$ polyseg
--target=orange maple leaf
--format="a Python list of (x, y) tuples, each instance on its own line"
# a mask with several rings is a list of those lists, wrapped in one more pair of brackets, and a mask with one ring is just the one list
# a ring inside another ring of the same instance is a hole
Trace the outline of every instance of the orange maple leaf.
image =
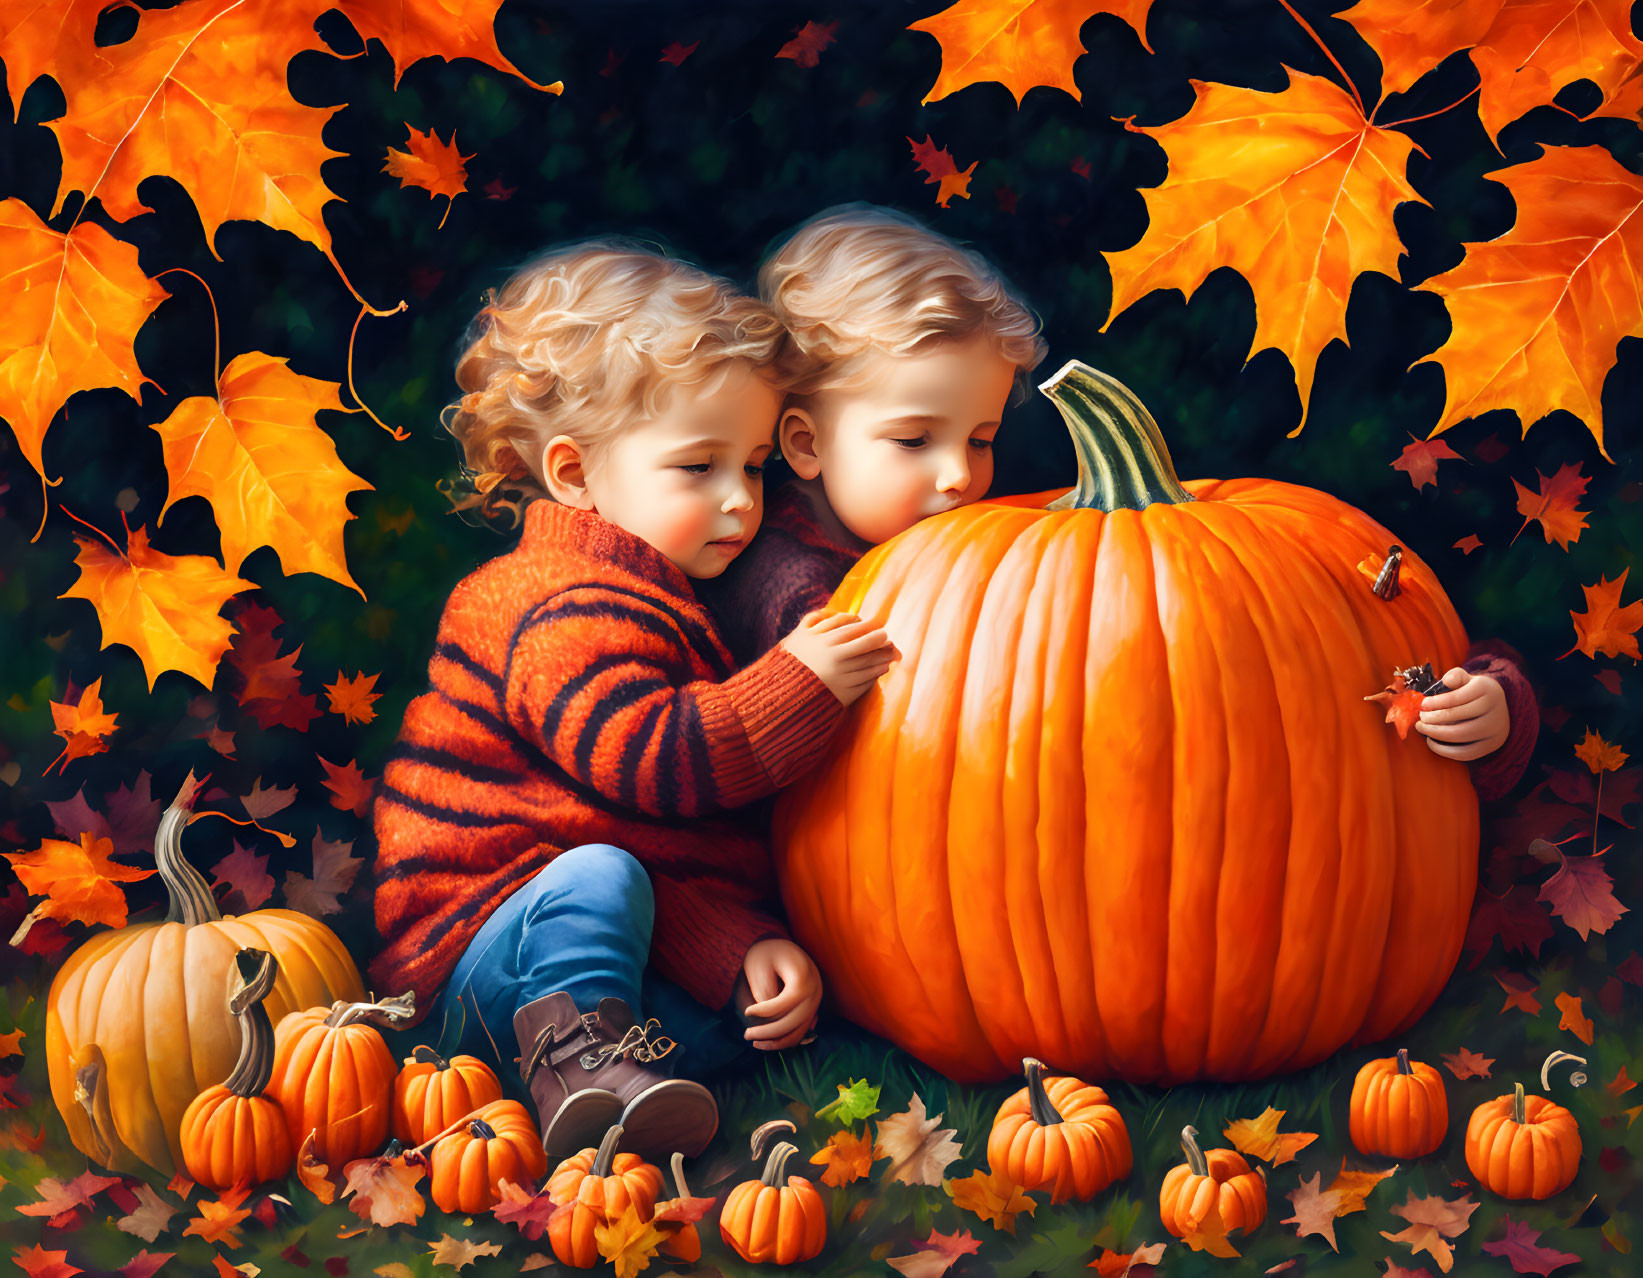
[(1595, 774), (1605, 771), (1617, 770), (1625, 764), (1629, 756), (1616, 745), (1607, 741), (1588, 727), (1581, 743), (1573, 748), (1577, 756)]
[(1643, 179), (1620, 166), (1604, 148), (1549, 147), (1534, 161), (1486, 174), (1510, 190), (1518, 212), (1512, 229), (1493, 241), (1465, 244), (1466, 255), (1458, 266), (1417, 286), (1445, 298), (1452, 321), (1452, 333), (1443, 346), (1415, 363), (1436, 362), (1444, 368), (1448, 398), (1433, 436), (1459, 421), (1501, 407), (1518, 412), (1526, 435), (1531, 425), (1556, 409), (1566, 409), (1586, 423), (1605, 459), (1601, 391), (1623, 337), (1643, 335)]
[(348, 494), (373, 487), (342, 465), (331, 437), (317, 425), (317, 411), (347, 411), (337, 394), (341, 384), (299, 375), (288, 368), (286, 359), (253, 351), (235, 356), (218, 379), (218, 397), (198, 396), (184, 400), (155, 430), (161, 436), (170, 489), (158, 522), (175, 503), (193, 495), (209, 500), (219, 528), (225, 569), (233, 574), (256, 547), (272, 546), (279, 555), (283, 573), (316, 572), (364, 594), (346, 569), (343, 526), (354, 517), (345, 505)]
[(1276, 1109), (1269, 1106), (1257, 1118), (1236, 1120), (1225, 1128), (1223, 1134), (1237, 1150), (1247, 1155), (1270, 1162), (1273, 1167), (1294, 1159), (1298, 1151), (1317, 1139), (1316, 1133), (1294, 1132), (1278, 1133), (1278, 1126), (1286, 1111)]
[(1394, 724), (1402, 741), (1407, 738), (1407, 733), (1418, 719), (1424, 694), (1408, 687), (1402, 674), (1394, 674), (1392, 683), (1381, 692), (1365, 696), (1363, 700), (1376, 702), (1386, 707), (1385, 722)]
[(1335, 16), (1352, 24), (1364, 40), (1379, 55), (1383, 68), (1381, 83), (1383, 97), (1401, 93), (1450, 54), (1473, 46), (1487, 31), (1499, 6), (1498, 0), (1439, 0), (1422, 4), (1419, 0), (1360, 0), (1357, 4)]
[(111, 7), (109, 0), (38, 0), (32, 4), (13, 4), (0, 7), (0, 59), (5, 63), (7, 85), (15, 118), (26, 90), (40, 74), (51, 74), (66, 50), (93, 46), (95, 29), (101, 10)]
[(239, 1186), (232, 1190), (223, 1191), (216, 1201), (202, 1201), (198, 1204), (199, 1216), (191, 1220), (183, 1232), (184, 1236), (195, 1235), (214, 1245), (222, 1245), (232, 1250), (238, 1248), (243, 1242), (237, 1231), (237, 1226), (252, 1214), (250, 1209), (240, 1207), (248, 1192), (248, 1188)]
[(1471, 534), (1453, 543), (1453, 548), (1461, 550), (1465, 554), (1470, 554), (1483, 544), (1476, 534)]
[(977, 82), (997, 80), (1009, 90), (1019, 107), (1027, 91), (1036, 86), (1059, 88), (1082, 100), (1073, 76), (1074, 62), (1084, 51), (1079, 38), (1081, 26), (1096, 13), (1112, 14), (1131, 25), (1150, 54), (1145, 28), (1152, 0), (961, 0), (948, 8), (910, 25), (907, 29), (933, 34), (942, 46), (942, 65), (937, 81), (922, 103), (932, 102)]
[(810, 1163), (825, 1166), (821, 1178), (824, 1184), (835, 1187), (846, 1185), (868, 1174), (875, 1157), (873, 1142), (848, 1130), (839, 1130), (832, 1134), (827, 1144), (809, 1159)]
[(1587, 606), (1585, 613), (1570, 612), (1577, 638), (1576, 645), (1558, 658), (1566, 657), (1577, 649), (1594, 658), (1600, 654), (1607, 656), (1629, 656), (1635, 661), (1643, 659), (1635, 633), (1643, 621), (1643, 599), (1621, 607), (1620, 599), (1629, 570), (1629, 566), (1613, 581), (1601, 576), (1599, 584), (1582, 586)]
[(359, 1217), (375, 1225), (414, 1224), (425, 1211), (426, 1203), (416, 1186), (425, 1171), (425, 1165), (420, 1159), (408, 1163), (405, 1154), (393, 1158), (379, 1157), (358, 1159), (350, 1162), (342, 1169), (347, 1181), (342, 1195), (351, 1200), (348, 1205)]
[(494, 33), (494, 20), (503, 0), (437, 0), (433, 4), (411, 0), (338, 0), (325, 6), (339, 9), (347, 16), (363, 40), (378, 39), (394, 60), (396, 89), (406, 69), (423, 58), (434, 57), (449, 60), (460, 57), (471, 58), (524, 81), (535, 88), (555, 95), (562, 93), (562, 81), (542, 85), (526, 76), (500, 52)]
[(176, 669), (210, 688), (220, 658), (229, 645), (233, 627), (217, 613), (229, 597), (258, 587), (225, 571), (214, 558), (197, 555), (173, 556), (149, 548), (147, 533), (141, 526), (129, 532), (127, 550), (122, 554), (81, 536), (74, 539), (80, 550), (75, 560), (82, 574), (59, 598), (83, 598), (95, 607), (102, 628), (103, 648), (119, 642), (133, 648), (142, 662), (150, 692), (160, 672)]
[(1434, 486), (1438, 463), (1443, 460), (1465, 460), (1442, 440), (1421, 440), (1411, 435), (1412, 443), (1404, 447), (1398, 458), (1390, 464), (1392, 468), (1404, 471), (1410, 478), (1416, 490), (1430, 484)]
[(1587, 1045), (1593, 1044), (1593, 1021), (1583, 1013), (1581, 998), (1565, 992), (1557, 995), (1554, 1000), (1554, 1004), (1561, 1013), (1559, 1029), (1571, 1031)]
[(966, 1178), (943, 1181), (943, 1187), (959, 1208), (972, 1212), (998, 1230), (1014, 1234), (1017, 1216), (1021, 1213), (1035, 1214), (1037, 1203), (1020, 1186), (1002, 1173), (977, 1170)]
[(32, 895), (45, 897), (25, 917), (11, 943), (16, 946), (38, 918), (47, 918), (91, 924), (102, 923), (114, 928), (124, 927), (128, 917), (127, 899), (116, 883), (141, 881), (158, 871), (151, 869), (137, 869), (112, 861), (113, 840), (83, 832), (79, 844), (47, 838), (33, 851), (4, 853), (22, 886)]
[(0, 1060), (13, 1055), (22, 1056), (21, 1041), (26, 1035), (26, 1031), (19, 1029), (14, 1030), (0, 1035)]
[(1526, 518), (1512, 541), (1534, 520), (1540, 520), (1547, 543), (1557, 541), (1566, 552), (1571, 543), (1578, 540), (1581, 532), (1586, 526), (1586, 512), (1574, 508), (1591, 480), (1582, 474), (1578, 462), (1562, 465), (1555, 476), (1547, 476), (1536, 470), (1540, 485), (1540, 493), (1535, 493), (1514, 479), (1513, 483), (1517, 493), (1517, 511)]
[(312, 23), (334, 0), (210, 0), (143, 12), (133, 39), (113, 46), (66, 49), (52, 72), (64, 89), (67, 111), (45, 125), (58, 136), (63, 169), (52, 212), (55, 217), (72, 190), (100, 199), (106, 213), (121, 222), (149, 210), (137, 196), (138, 184), (151, 175), (171, 176), (189, 193), (201, 218), (208, 246), (216, 257), (215, 237), (223, 222), (234, 219), (256, 220), (292, 233), (331, 254), (330, 237), (322, 216), (323, 205), (334, 197), (319, 174), (325, 160), (343, 155), (323, 145), (320, 132), (340, 106), (312, 107), (299, 103), (287, 89), (286, 64), (300, 52), (327, 49)]
[(1532, 1016), (1538, 1015), (1542, 1007), (1536, 996), (1537, 983), (1522, 984), (1523, 978), (1497, 972), (1495, 978), (1507, 995), (1500, 1010), (1501, 1014), (1514, 1007)]
[(1346, 306), (1354, 279), (1370, 270), (1396, 279), (1402, 246), (1393, 223), (1393, 210), (1405, 201), (1427, 203), (1404, 177), (1413, 140), (1368, 123), (1357, 100), (1328, 79), (1287, 69), (1290, 86), (1276, 93), (1192, 80), (1196, 101), (1185, 117), (1163, 126), (1127, 128), (1154, 137), (1169, 155), (1169, 172), (1163, 185), (1143, 192), (1150, 216), (1147, 231), (1133, 248), (1105, 254), (1112, 274), (1113, 304), (1103, 332), (1124, 309), (1155, 289), (1180, 289), (1188, 299), (1217, 267), (1231, 266), (1249, 281), (1256, 303), (1256, 329), (1249, 355), (1266, 348), (1280, 349), (1293, 365), (1301, 403), (1304, 427), (1318, 357), (1331, 340), (1346, 340)]
[(14, 1263), (22, 1268), (29, 1278), (69, 1278), (84, 1271), (66, 1262), (67, 1250), (47, 1251), (37, 1244), (27, 1248), (18, 1245), (14, 1247)]
[(351, 678), (344, 678), (340, 671), (336, 683), (324, 686), (329, 698), (330, 709), (351, 724), (364, 724), (372, 722), (376, 716), (373, 706), (382, 694), (373, 691), (375, 682), (379, 675), (364, 676), (362, 671)]
[(910, 137), (906, 139), (912, 148), (916, 167), (927, 175), (926, 184), (938, 183), (937, 205), (946, 208), (953, 197), (969, 198), (968, 186), (979, 161), (973, 163), (965, 170), (959, 171), (951, 154), (944, 148), (937, 148), (928, 134), (923, 144), (916, 142)]
[(370, 805), (373, 789), (373, 781), (365, 777), (362, 771), (353, 760), (341, 765), (333, 764), (321, 756), (317, 756), (326, 773), (324, 785), (334, 793), (330, 805), (340, 810), (351, 811), (357, 816), (363, 816)]
[(466, 191), (467, 175), (465, 161), (474, 155), (460, 155), (454, 142), (454, 129), (449, 143), (442, 142), (433, 130), (423, 133), (406, 123), (409, 136), (408, 151), (387, 150), (384, 171), (401, 179), (401, 187), (416, 186), (426, 190), (431, 196), (444, 195), (448, 200), (447, 207), (439, 225), (442, 229), (455, 196)]
[(98, 225), (81, 222), (65, 233), (49, 229), (21, 199), (0, 200), (0, 258), (7, 266), (0, 283), (0, 311), (7, 317), (0, 327), (0, 415), (11, 424), (24, 457), (48, 484), (42, 455), (45, 434), (62, 405), (78, 391), (114, 386), (138, 400), (145, 378), (137, 364), (133, 346), (138, 330), (169, 293), (140, 269), (137, 247), (117, 241)]
[(67, 762), (107, 750), (107, 737), (117, 730), (117, 713), (105, 713), (100, 697), (101, 676), (83, 690), (77, 702), (71, 705), (51, 701), (50, 706), (55, 726), (54, 733), (64, 738), (67, 743), (57, 759), (44, 770), (47, 774), (60, 760), (65, 767)]

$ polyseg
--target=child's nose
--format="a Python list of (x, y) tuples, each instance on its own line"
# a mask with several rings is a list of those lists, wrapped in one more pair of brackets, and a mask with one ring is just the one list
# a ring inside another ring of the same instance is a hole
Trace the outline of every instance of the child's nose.
[(967, 459), (961, 453), (944, 455), (937, 479), (937, 487), (939, 492), (961, 492), (967, 487), (970, 477), (970, 471)]
[(722, 507), (723, 513), (732, 513), (738, 510), (751, 510), (754, 505), (754, 496), (750, 485), (745, 483), (737, 485), (727, 497)]

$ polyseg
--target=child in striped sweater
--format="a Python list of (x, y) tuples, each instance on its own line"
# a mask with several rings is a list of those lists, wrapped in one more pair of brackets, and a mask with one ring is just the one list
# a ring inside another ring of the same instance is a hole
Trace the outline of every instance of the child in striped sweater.
[(525, 508), (520, 544), (462, 579), (445, 605), (430, 666), (430, 690), (409, 704), (373, 812), (379, 847), (374, 911), (385, 946), (370, 969), (377, 986), (432, 998), (471, 1050), (511, 1023), (550, 1156), (565, 1156), (622, 1122), (625, 1148), (653, 1159), (701, 1152), (718, 1123), (713, 1097), (698, 1081), (664, 1075), (673, 1066), (699, 1075), (751, 1044), (769, 1050), (797, 1043), (813, 1022), (822, 992), (817, 968), (780, 922), (768, 850), (742, 809), (814, 764), (849, 705), (887, 668), (895, 653), (882, 629), (853, 616), (803, 617), (761, 658), (738, 670), (693, 585), (717, 576), (748, 545), (762, 518), (761, 470), (793, 372), (788, 336), (766, 307), (693, 266), (607, 240), (573, 246), (528, 263), (484, 308), (455, 375), (465, 393), (450, 423), (481, 492), (506, 484), (542, 495)]
[[(1047, 351), (1031, 315), (990, 263), (916, 221), (892, 210), (857, 203), (825, 211), (801, 226), (762, 264), (759, 293), (791, 333), (811, 368), (782, 407), (779, 451), (796, 476), (772, 494), (762, 530), (747, 553), (710, 586), (707, 597), (740, 663), (758, 659), (800, 617), (822, 607), (860, 555), (931, 515), (981, 499), (993, 479), (992, 447), (1006, 405)], [(1499, 799), (1523, 776), (1538, 734), (1539, 707), (1519, 654), (1499, 639), (1475, 642), (1462, 665), (1443, 673), (1450, 692), (1426, 699), (1417, 728), (1435, 753), (1468, 763), (1480, 798)]]

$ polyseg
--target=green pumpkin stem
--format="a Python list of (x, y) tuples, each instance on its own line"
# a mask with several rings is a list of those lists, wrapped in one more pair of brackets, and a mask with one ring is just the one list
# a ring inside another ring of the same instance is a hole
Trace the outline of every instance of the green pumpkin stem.
[(1023, 1059), (1023, 1066), (1026, 1077), (1029, 1103), (1033, 1121), (1040, 1126), (1046, 1126), (1063, 1123), (1063, 1117), (1053, 1104), (1045, 1091), (1043, 1083), (1044, 1063), (1034, 1058), (1028, 1057)]
[(488, 1141), (496, 1139), (496, 1132), (484, 1119), (474, 1119), (469, 1122), (468, 1127), (470, 1134), (476, 1138)]
[(170, 901), (166, 922), (180, 922), (189, 927), (220, 920), (222, 916), (206, 880), (186, 859), (180, 846), (182, 832), (193, 816), (193, 803), (203, 785), (190, 772), (174, 800), (162, 815), (155, 837), (155, 856), (159, 874), (168, 892)]
[(1038, 388), (1057, 406), (1071, 435), (1078, 460), (1078, 482), (1069, 493), (1049, 504), (1048, 509), (1142, 510), (1156, 503), (1183, 504), (1195, 500), (1179, 481), (1157, 423), (1135, 394), (1113, 377), (1073, 360)]
[(1408, 1053), (1406, 1048), (1400, 1048), (1397, 1052), (1397, 1067), (1398, 1073), (1405, 1075), (1409, 1075), (1413, 1073), (1409, 1060)]
[(764, 1168), (761, 1178), (761, 1184), (767, 1187), (780, 1188), (785, 1184), (785, 1170), (788, 1159), (799, 1151), (796, 1146), (788, 1142), (780, 1142), (771, 1151)]
[(337, 1001), (323, 1022), (325, 1026), (335, 1028), (367, 1021), (383, 1028), (393, 1028), (401, 1022), (409, 1020), (415, 1015), (414, 990), (382, 1000), (353, 1003)]
[(620, 1123), (611, 1126), (607, 1131), (597, 1151), (589, 1173), (592, 1177), (605, 1177), (610, 1175), (610, 1170), (624, 1129)]
[(1524, 1087), (1521, 1082), (1516, 1082), (1514, 1086), (1512, 1113), (1512, 1122), (1522, 1126), (1526, 1121), (1526, 1104)]
[(1189, 1125), (1182, 1130), (1182, 1147), (1185, 1153), (1191, 1175), (1200, 1177), (1209, 1175), (1207, 1162), (1195, 1138), (1197, 1134), (1196, 1129)]
[(427, 1045), (419, 1045), (413, 1050), (412, 1059), (417, 1063), (426, 1063), (434, 1065), (436, 1069), (442, 1071), (450, 1068), (449, 1062), (432, 1047)]
[(677, 1197), (683, 1199), (691, 1197), (684, 1175), (684, 1155), (679, 1151), (674, 1151), (671, 1158), (671, 1168)]
[(229, 999), (229, 1010), (239, 1023), (242, 1041), (239, 1058), (225, 1085), (233, 1095), (244, 1098), (262, 1095), (270, 1081), (275, 1055), (275, 1047), (272, 1023), (263, 1001), (274, 988), (279, 963), (271, 953), (251, 948), (240, 948), (235, 959), (241, 986)]

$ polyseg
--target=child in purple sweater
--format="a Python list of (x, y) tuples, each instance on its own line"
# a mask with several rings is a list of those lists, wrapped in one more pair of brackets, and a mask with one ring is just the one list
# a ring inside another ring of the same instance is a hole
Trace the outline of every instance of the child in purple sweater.
[[(1031, 314), (987, 261), (904, 215), (862, 204), (823, 212), (800, 228), (762, 265), (760, 295), (790, 331), (814, 370), (782, 408), (779, 447), (796, 477), (768, 496), (763, 525), (748, 549), (705, 593), (738, 663), (755, 660), (812, 611), (824, 608), (847, 571), (867, 551), (927, 517), (983, 498), (993, 478), (992, 444), (1008, 399), (1047, 352)], [(1442, 675), (1451, 692), (1425, 699), (1417, 728), (1435, 753), (1468, 763), (1480, 799), (1499, 799), (1515, 785), (1526, 767), (1540, 726), (1537, 702), (1517, 651), (1497, 640), (1474, 642), (1464, 663)]]

